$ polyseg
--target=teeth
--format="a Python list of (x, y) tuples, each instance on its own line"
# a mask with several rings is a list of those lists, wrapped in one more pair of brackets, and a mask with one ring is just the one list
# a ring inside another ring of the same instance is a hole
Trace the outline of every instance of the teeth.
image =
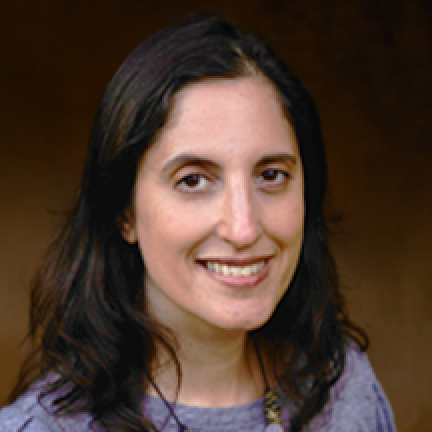
[(262, 262), (258, 263), (248, 266), (229, 266), (225, 264), (206, 262), (206, 266), (210, 271), (221, 274), (229, 276), (241, 277), (244, 276), (249, 276), (256, 273), (261, 270), (265, 263), (263, 260)]

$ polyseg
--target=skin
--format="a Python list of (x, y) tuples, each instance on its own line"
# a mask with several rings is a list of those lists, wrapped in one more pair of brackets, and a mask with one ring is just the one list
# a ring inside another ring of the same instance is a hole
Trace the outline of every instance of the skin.
[[(262, 376), (255, 359), (248, 362), (250, 352), (246, 340), (247, 332), (264, 324), (269, 318), (287, 289), (297, 266), (303, 238), (304, 210), (303, 172), (294, 130), (284, 113), (277, 92), (267, 79), (257, 75), (239, 78), (206, 80), (186, 86), (175, 95), (168, 121), (141, 160), (136, 179), (133, 208), (127, 215), (128, 222), (124, 225), (123, 236), (131, 243), (137, 242), (147, 269), (145, 282), (148, 311), (160, 322), (172, 329), (179, 343), (178, 357), (182, 368), (182, 385), (178, 401), (201, 406), (224, 406), (250, 402), (263, 394)], [(196, 259), (228, 257), (238, 258), (271, 256), (269, 275), (255, 287), (233, 288), (211, 279)], [(164, 166), (181, 152), (211, 159), (218, 166), (172, 165), (165, 171)], [(167, 364), (157, 372), (157, 383), (167, 398), (175, 397), (171, 386), (176, 375)], [(257, 166), (259, 158), (274, 153), (285, 153), (291, 158)]]

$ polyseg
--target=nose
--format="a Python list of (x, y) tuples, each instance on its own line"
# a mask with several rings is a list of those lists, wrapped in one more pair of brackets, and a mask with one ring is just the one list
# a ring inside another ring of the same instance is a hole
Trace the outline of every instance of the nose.
[(218, 236), (231, 243), (238, 248), (242, 248), (254, 243), (260, 233), (259, 212), (258, 203), (254, 199), (247, 182), (240, 179), (227, 186), (223, 199), (222, 210), (218, 228)]

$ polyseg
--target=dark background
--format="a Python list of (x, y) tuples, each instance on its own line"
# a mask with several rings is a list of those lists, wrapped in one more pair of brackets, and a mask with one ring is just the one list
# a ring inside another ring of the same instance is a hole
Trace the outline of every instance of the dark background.
[(67, 207), (79, 182), (93, 117), (106, 84), (129, 52), (152, 33), (185, 17), (192, 12), (208, 10), (217, 12), (244, 28), (260, 32), (286, 60), (315, 98), (321, 117), (328, 152), (332, 206), (346, 215), (334, 228), (332, 244), (340, 269), (342, 284), (353, 319), (366, 328), (371, 338), (370, 360), (393, 406), (399, 430), (405, 432), (432, 431), (432, 347), (432, 264), (431, 196), (432, 184), (431, 102), (432, 94), (432, 1), (295, 0), (143, 1), (1, 0), (0, 8), (0, 281), (0, 399), (4, 398), (15, 379), (21, 354), (18, 344), (26, 332), (29, 281), (53, 232), (57, 213)]

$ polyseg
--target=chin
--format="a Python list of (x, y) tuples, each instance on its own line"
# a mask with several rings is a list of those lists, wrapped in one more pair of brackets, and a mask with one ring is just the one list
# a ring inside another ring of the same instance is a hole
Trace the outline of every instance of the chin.
[(258, 318), (255, 314), (253, 317), (241, 317), (220, 319), (216, 319), (210, 323), (217, 327), (229, 331), (240, 331), (247, 332), (255, 330), (263, 326), (271, 317), (272, 313), (270, 313)]

